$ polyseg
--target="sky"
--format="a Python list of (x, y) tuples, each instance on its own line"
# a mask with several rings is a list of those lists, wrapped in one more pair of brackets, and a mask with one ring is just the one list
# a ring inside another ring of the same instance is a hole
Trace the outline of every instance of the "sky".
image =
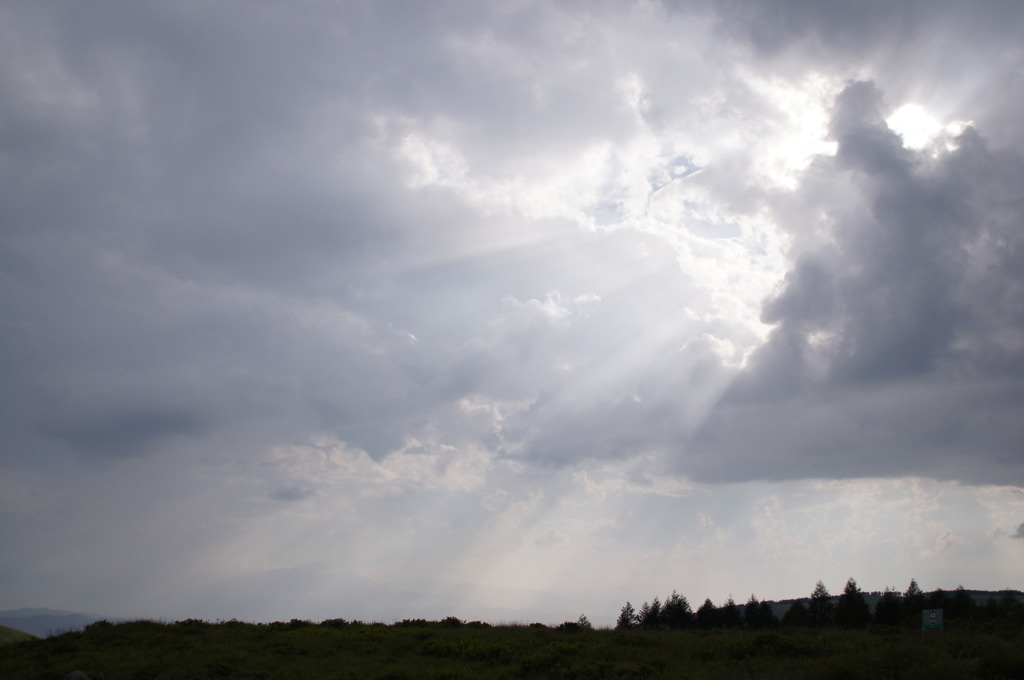
[(851, 576), (863, 588), (1024, 588), (1024, 126), (1024, 4), (1013, 1), (740, 0), (431, 2), (6, 0), (0, 10), (0, 609), (46, 607), (124, 617), (280, 620), (443, 618), (555, 622), (586, 616), (609, 626), (622, 606), (680, 592), (692, 602), (807, 597), (820, 579), (835, 594)]

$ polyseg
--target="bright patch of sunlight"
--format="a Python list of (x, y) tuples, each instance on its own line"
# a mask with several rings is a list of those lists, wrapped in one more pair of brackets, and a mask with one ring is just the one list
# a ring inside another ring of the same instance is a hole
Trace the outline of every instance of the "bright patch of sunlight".
[(944, 147), (947, 151), (956, 149), (954, 139), (971, 123), (967, 121), (954, 121), (944, 125), (918, 104), (904, 104), (886, 119), (887, 125), (902, 138), (904, 147), (910, 149), (919, 151), (942, 142)]
[(772, 123), (764, 123), (764, 129), (758, 131), (757, 156), (754, 164), (764, 180), (783, 188), (793, 190), (798, 186), (800, 175), (816, 156), (830, 156), (836, 154), (837, 144), (827, 139), (831, 103), (842, 85), (839, 81), (814, 72), (797, 83), (778, 78), (764, 78), (748, 72), (743, 80), (773, 108), (773, 115), (765, 117)]

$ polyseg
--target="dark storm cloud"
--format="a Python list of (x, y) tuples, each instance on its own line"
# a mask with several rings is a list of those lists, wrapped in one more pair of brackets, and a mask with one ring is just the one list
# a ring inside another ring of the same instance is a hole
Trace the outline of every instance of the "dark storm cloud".
[[(978, 482), (1021, 482), (1023, 429), (1018, 412), (1024, 396), (1024, 316), (1021, 311), (1024, 276), (1016, 264), (1024, 254), (1023, 214), (1016, 188), (1024, 181), (1024, 156), (991, 149), (982, 130), (966, 129), (956, 140), (957, 149), (936, 154), (909, 152), (883, 121), (883, 94), (871, 83), (855, 82), (838, 95), (830, 132), (839, 144), (835, 157), (819, 159), (809, 170), (786, 216), (795, 237), (796, 261), (780, 291), (763, 305), (763, 320), (777, 326), (697, 435), (699, 477), (719, 479), (914, 474)], [(715, 458), (728, 451), (734, 462)]]

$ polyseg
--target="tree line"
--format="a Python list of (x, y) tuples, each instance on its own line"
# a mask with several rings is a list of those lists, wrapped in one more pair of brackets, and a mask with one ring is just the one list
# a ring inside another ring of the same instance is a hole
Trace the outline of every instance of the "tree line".
[(839, 597), (832, 596), (823, 582), (819, 581), (808, 598), (794, 601), (779, 620), (770, 603), (752, 594), (744, 605), (737, 604), (731, 596), (718, 607), (708, 598), (694, 612), (686, 598), (675, 591), (662, 602), (657, 596), (650, 602), (645, 601), (637, 611), (628, 600), (621, 610), (616, 623), (616, 629), (699, 629), (742, 628), (760, 630), (781, 627), (825, 628), (832, 627), (851, 629), (865, 628), (872, 624), (892, 626), (905, 624), (920, 625), (922, 611), (928, 609), (944, 609), (944, 619), (970, 621), (1003, 620), (1017, 624), (1024, 624), (1024, 605), (1013, 591), (1002, 591), (999, 597), (991, 596), (982, 604), (961, 586), (950, 594), (940, 589), (924, 594), (914, 578), (903, 593), (887, 587), (872, 608), (854, 579), (850, 577)]

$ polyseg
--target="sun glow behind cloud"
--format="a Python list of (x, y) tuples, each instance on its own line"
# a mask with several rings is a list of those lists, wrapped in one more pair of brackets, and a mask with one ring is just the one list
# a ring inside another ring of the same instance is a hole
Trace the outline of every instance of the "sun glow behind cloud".
[(940, 122), (921, 106), (913, 103), (903, 105), (894, 111), (886, 120), (887, 125), (900, 136), (906, 148), (919, 151), (936, 146), (936, 154), (939, 150), (950, 151), (956, 148), (955, 138), (972, 124), (968, 121), (955, 121), (944, 124)]
[[(674, 249), (681, 272), (713, 298), (712, 306), (692, 307), (692, 300), (679, 299), (680, 311), (708, 320), (717, 319), (733, 326), (738, 334), (718, 338), (736, 348), (738, 361), (770, 330), (758, 320), (761, 301), (774, 289), (784, 272), (785, 238), (765, 211), (752, 204), (738, 206), (725, 177), (738, 152), (761, 173), (761, 179), (783, 191), (792, 189), (800, 173), (817, 154), (834, 154), (835, 144), (825, 139), (828, 103), (838, 83), (816, 75), (795, 86), (780, 80), (767, 81), (748, 73), (744, 85), (776, 113), (768, 122), (738, 120), (727, 135), (719, 134), (716, 120), (697, 121), (697, 129), (654, 127), (647, 119), (655, 95), (635, 72), (619, 80), (622, 105), (635, 111), (633, 130), (628, 135), (592, 142), (572, 153), (548, 157), (542, 149), (531, 149), (519, 158), (472, 161), (453, 141), (432, 137), (416, 126), (399, 138), (392, 149), (409, 167), (408, 184), (413, 189), (442, 188), (487, 214), (508, 213), (525, 220), (566, 219), (582, 230), (627, 230), (656, 237)], [(453, 139), (459, 134), (447, 124)], [(483, 242), (474, 247), (489, 250)], [(507, 168), (519, 168), (509, 175)]]

